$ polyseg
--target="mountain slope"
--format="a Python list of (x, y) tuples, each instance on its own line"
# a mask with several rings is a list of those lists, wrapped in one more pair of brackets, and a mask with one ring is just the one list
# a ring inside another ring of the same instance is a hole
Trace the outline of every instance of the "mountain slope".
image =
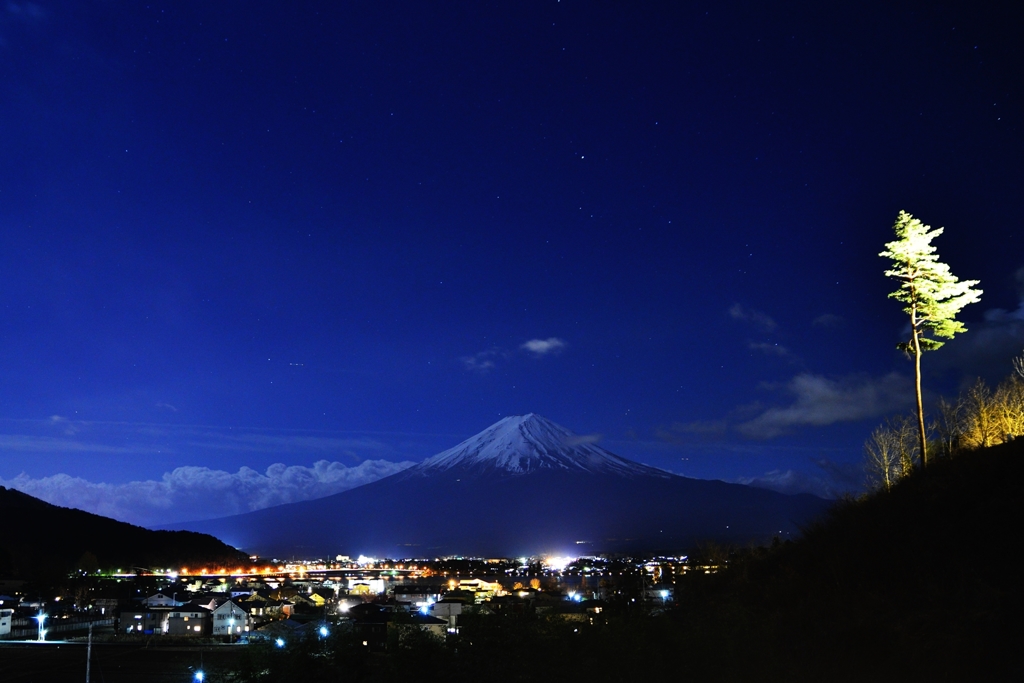
[(56, 506), (13, 489), (0, 487), (0, 516), (4, 521), (0, 537), (0, 576), (36, 577), (42, 573), (59, 576), (74, 568), (84, 559), (87, 564), (97, 564), (97, 568), (166, 567), (199, 562), (224, 562), (235, 563), (247, 560), (247, 556), (208, 535), (186, 531), (154, 531), (83, 511)]
[[(683, 639), (701, 639), (700, 656), (686, 658), (693, 677), (726, 680), (863, 681), (1022, 680), (1024, 667), (1018, 651), (1024, 635), (1019, 616), (1024, 603), (1018, 560), (1013, 557), (1024, 515), (1024, 439), (938, 461), (898, 483), (890, 493), (880, 492), (859, 501), (838, 505), (798, 541), (734, 560), (728, 570), (715, 576), (687, 575), (679, 592), (688, 630)], [(743, 643), (742, 656), (737, 656), (736, 643)]]
[(742, 543), (795, 536), (801, 526), (827, 507), (827, 502), (811, 496), (789, 496), (735, 484), (685, 478), (621, 458), (535, 414), (507, 418), (460, 444), (400, 473), (326, 498), (270, 508), (238, 516), (175, 526), (213, 534), (247, 551), (276, 556), (371, 555), (397, 557), (452, 555), (515, 556), (549, 552), (580, 554), (605, 551), (680, 550), (705, 540)]

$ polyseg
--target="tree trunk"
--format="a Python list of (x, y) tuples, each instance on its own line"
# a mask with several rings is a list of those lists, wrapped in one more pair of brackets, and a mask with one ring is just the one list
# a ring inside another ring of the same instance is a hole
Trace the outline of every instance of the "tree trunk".
[(915, 358), (915, 373), (916, 393), (918, 424), (920, 443), (920, 448), (922, 469), (928, 466), (928, 462), (925, 426), (923, 408), (921, 380), (921, 358), (922, 350), (920, 344), (919, 330), (917, 329), (916, 324), (912, 324), (912, 332), (913, 346)]

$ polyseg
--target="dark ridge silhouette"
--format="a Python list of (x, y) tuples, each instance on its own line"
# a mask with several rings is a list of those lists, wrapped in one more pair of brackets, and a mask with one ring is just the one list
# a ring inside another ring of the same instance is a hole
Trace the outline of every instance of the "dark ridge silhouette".
[[(1018, 651), (1024, 635), (1019, 616), (1024, 603), (1017, 549), (1024, 512), (1024, 439), (938, 461), (898, 483), (892, 491), (837, 505), (825, 518), (807, 528), (802, 540), (740, 555), (721, 575), (686, 577), (679, 592), (692, 634), (700, 639), (707, 674), (732, 681), (756, 673), (765, 680), (1020, 680), (1024, 670)], [(729, 655), (728, 665), (715, 659)]]
[(61, 576), (74, 569), (163, 568), (222, 562), (235, 565), (248, 559), (245, 554), (208, 535), (186, 531), (154, 531), (83, 511), (56, 506), (13, 489), (0, 487), (0, 518), (3, 522), (0, 532), (0, 576), (35, 579)]
[(730, 543), (768, 542), (773, 536), (791, 537), (831, 503), (809, 495), (790, 496), (737, 484), (686, 478), (621, 458), (538, 415), (508, 417), (466, 441), (407, 470), (363, 486), (320, 499), (280, 506), (226, 518), (172, 526), (209, 533), (247, 551), (274, 557), (356, 555), (362, 554), (387, 557), (486, 556), (524, 556), (546, 553), (581, 555), (596, 552), (678, 551), (710, 539)]

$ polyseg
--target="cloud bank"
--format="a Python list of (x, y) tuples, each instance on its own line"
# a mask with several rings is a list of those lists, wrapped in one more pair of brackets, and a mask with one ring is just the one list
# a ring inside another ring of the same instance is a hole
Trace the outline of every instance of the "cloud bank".
[(163, 475), (162, 480), (134, 481), (122, 484), (95, 483), (82, 478), (61, 474), (40, 478), (31, 478), (23, 474), (8, 480), (0, 479), (0, 485), (15, 489), (57, 505), (82, 509), (93, 513), (144, 526), (150, 526), (233, 515), (282, 504), (317, 498), (341, 492), (393, 474), (413, 465), (410, 461), (367, 460), (354, 467), (321, 459), (310, 467), (273, 464), (263, 474), (243, 465), (236, 473), (193, 466), (179, 467)]
[(822, 472), (815, 474), (788, 469), (784, 471), (780, 470), (773, 470), (757, 477), (740, 477), (737, 482), (786, 494), (809, 493), (823, 498), (832, 499), (848, 494), (858, 494), (864, 490), (864, 473), (862, 464), (839, 463), (823, 459), (815, 463)]
[(851, 422), (900, 411), (908, 407), (914, 394), (911, 379), (897, 373), (890, 373), (879, 378), (857, 377), (835, 380), (808, 373), (800, 373), (786, 384), (786, 390), (796, 398), (790, 406), (770, 408), (752, 419), (737, 426), (738, 432), (750, 438), (767, 439), (784, 434), (792, 428), (802, 426), (823, 426), (841, 422)]
[(1012, 359), (1024, 352), (1024, 267), (1016, 272), (1022, 289), (1018, 306), (1015, 310), (996, 308), (987, 310), (982, 321), (967, 324), (968, 331), (947, 342), (942, 348), (926, 357), (927, 367), (926, 371), (955, 372), (961, 376), (964, 384), (970, 383), (977, 377), (982, 377), (993, 383), (999, 382), (1012, 371)]

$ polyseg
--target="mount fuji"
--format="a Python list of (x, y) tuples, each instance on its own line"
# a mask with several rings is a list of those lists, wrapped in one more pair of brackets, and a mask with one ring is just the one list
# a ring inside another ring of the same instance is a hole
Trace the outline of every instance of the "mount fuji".
[(165, 527), (208, 533), (250, 553), (276, 557), (307, 557), (363, 554), (381, 557), (490, 556), (520, 556), (547, 553), (579, 555), (599, 552), (684, 551), (703, 541), (734, 543), (763, 542), (777, 536), (788, 539), (830, 503), (809, 495), (791, 496), (738, 484), (687, 478), (620, 457), (537, 414), (508, 417), (454, 447), (401, 472), (360, 487), (320, 499), (278, 506), (230, 517)]

